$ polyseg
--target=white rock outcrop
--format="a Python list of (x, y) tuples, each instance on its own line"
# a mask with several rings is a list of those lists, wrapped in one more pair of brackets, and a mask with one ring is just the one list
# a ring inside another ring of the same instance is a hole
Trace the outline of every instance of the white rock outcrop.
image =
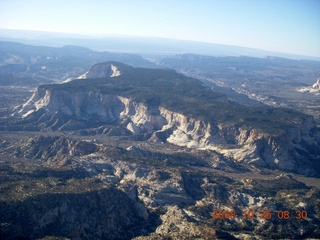
[(89, 71), (83, 75), (78, 78), (84, 79), (93, 78), (116, 77), (121, 75), (121, 73), (117, 66), (113, 64), (109, 63), (110, 64), (99, 64), (93, 65)]
[(311, 86), (307, 87), (300, 88), (296, 91), (303, 92), (308, 92), (318, 95), (320, 95), (320, 78), (318, 78), (316, 82), (316, 83)]
[(57, 90), (52, 91), (43, 87), (39, 87), (35, 93), (21, 108), (18, 112), (23, 118), (31, 117), (39, 111), (45, 112), (48, 117), (60, 114), (68, 118), (77, 120), (100, 123), (107, 125), (111, 123), (126, 127), (133, 134), (149, 134), (152, 140), (172, 143), (179, 146), (191, 148), (213, 150), (234, 161), (242, 161), (258, 165), (290, 170), (295, 168), (295, 160), (289, 156), (289, 152), (293, 152), (295, 147), (299, 146), (299, 142), (309, 142), (315, 147), (319, 147), (317, 141), (312, 142), (309, 136), (308, 129), (312, 128), (312, 123), (307, 122), (288, 131), (284, 135), (274, 136), (255, 129), (250, 129), (221, 123), (215, 124), (183, 115), (160, 106), (149, 106), (144, 103), (132, 101), (131, 99), (122, 96), (103, 94), (99, 90), (84, 92), (86, 91), (77, 91), (72, 94), (64, 90)]
[(77, 79), (91, 79), (98, 78), (113, 77), (117, 77), (121, 75), (121, 72), (119, 68), (114, 64), (110, 63), (105, 63), (107, 64), (96, 64), (91, 67), (90, 70), (80, 76), (76, 78), (70, 78), (62, 82), (62, 83), (66, 83)]

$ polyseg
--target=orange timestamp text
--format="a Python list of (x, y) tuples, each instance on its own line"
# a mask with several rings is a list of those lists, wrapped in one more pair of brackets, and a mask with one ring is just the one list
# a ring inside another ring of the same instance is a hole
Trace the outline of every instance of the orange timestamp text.
[(253, 219), (255, 218), (263, 220), (277, 219), (282, 220), (296, 219), (297, 220), (306, 220), (308, 217), (308, 212), (305, 210), (298, 210), (294, 211), (284, 210), (280, 210), (274, 211), (266, 209), (256, 212), (250, 209), (248, 210), (243, 210), (242, 213), (238, 214), (235, 210), (213, 210), (213, 213), (212, 218), (216, 220), (223, 219), (232, 219), (240, 218), (247, 219)]

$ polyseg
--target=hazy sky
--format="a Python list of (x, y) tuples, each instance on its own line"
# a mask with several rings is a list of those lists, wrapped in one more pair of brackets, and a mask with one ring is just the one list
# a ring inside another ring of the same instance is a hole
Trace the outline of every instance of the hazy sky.
[(95, 35), (122, 35), (145, 36), (179, 39), (243, 46), (281, 52), (293, 53), (320, 57), (320, 0), (157, 0), (87, 0), (0, 0), (0, 28), (37, 30)]

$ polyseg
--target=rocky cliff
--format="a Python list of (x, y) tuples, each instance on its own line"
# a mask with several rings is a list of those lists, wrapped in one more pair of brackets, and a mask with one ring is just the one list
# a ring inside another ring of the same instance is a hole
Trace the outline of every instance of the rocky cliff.
[[(102, 63), (93, 65), (87, 72), (77, 78), (70, 78), (62, 82), (64, 83), (69, 82), (73, 80), (82, 79), (99, 78), (112, 77), (116, 77), (121, 75), (121, 71), (119, 68), (119, 63), (115, 64), (112, 62), (106, 64)], [(120, 68), (123, 67), (120, 63)], [(124, 67), (125, 68), (129, 66)]]
[(320, 78), (317, 79), (317, 80), (312, 86), (300, 88), (297, 90), (300, 92), (308, 92), (318, 95), (320, 94)]
[[(238, 109), (231, 105), (223, 112), (230, 112), (231, 117), (224, 121), (218, 118), (211, 120), (191, 112), (193, 105), (197, 106), (197, 99), (183, 96), (178, 107), (172, 107), (172, 103), (161, 96), (147, 96), (143, 99), (132, 94), (133, 91), (140, 91), (144, 87), (148, 93), (148, 82), (144, 85), (130, 86), (131, 82), (125, 82), (124, 90), (118, 90), (122, 83), (121, 66), (124, 70), (124, 75), (128, 75), (126, 71), (135, 69), (115, 63), (94, 65), (89, 71), (86, 77), (108, 77), (98, 80), (98, 84), (93, 80), (83, 79), (64, 84), (40, 86), (31, 98), (16, 111), (16, 115), (21, 116), (23, 123), (31, 123), (42, 128), (47, 128), (55, 130), (77, 130), (85, 128), (121, 128), (131, 134), (141, 136), (152, 141), (171, 143), (183, 147), (202, 149), (207, 149), (218, 152), (227, 158), (239, 162), (243, 161), (255, 165), (298, 172), (309, 175), (319, 174), (320, 148), (320, 139), (319, 130), (311, 117), (278, 110), (276, 114), (271, 109), (255, 111), (253, 121), (248, 118), (248, 122), (244, 119), (235, 119), (231, 121), (233, 115), (240, 114)], [(213, 112), (201, 111), (205, 114), (217, 115), (222, 111), (219, 106), (226, 103), (222, 96), (218, 96), (212, 103), (217, 105)], [(278, 113), (282, 114), (285, 120), (279, 123), (275, 117), (279, 118)], [(150, 82), (155, 78), (150, 76), (150, 72), (146, 72)], [(134, 77), (134, 72), (130, 72), (130, 79)], [(174, 80), (169, 87), (174, 88)], [(259, 122), (259, 126), (255, 126), (255, 121)], [(171, 98), (179, 97), (178, 93)], [(207, 90), (203, 86), (203, 91)], [(186, 106), (182, 110), (181, 106)], [(198, 82), (190, 82), (194, 84)]]

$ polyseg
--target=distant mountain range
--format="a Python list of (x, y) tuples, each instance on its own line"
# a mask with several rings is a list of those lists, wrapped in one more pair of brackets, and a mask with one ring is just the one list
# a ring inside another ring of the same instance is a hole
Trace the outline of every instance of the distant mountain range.
[(153, 67), (155, 65), (140, 56), (135, 54), (103, 52), (97, 52), (84, 47), (74, 46), (53, 47), (28, 45), (15, 42), (0, 41), (0, 85), (38, 85), (42, 83), (57, 82), (76, 77), (84, 73), (95, 63), (113, 60), (120, 61), (134, 66), (147, 67)]
[(283, 53), (269, 51), (245, 47), (210, 43), (158, 38), (144, 37), (122, 36), (93, 37), (82, 35), (34, 31), (18, 30), (0, 29), (0, 40), (5, 41), (15, 41), (27, 44), (59, 47), (67, 45), (77, 45), (87, 47), (94, 50), (133, 53), (149, 55), (170, 55), (175, 54), (190, 53), (217, 56), (243, 56), (262, 57), (271, 56), (288, 58), (293, 59), (303, 59), (320, 61), (320, 57), (314, 57)]

